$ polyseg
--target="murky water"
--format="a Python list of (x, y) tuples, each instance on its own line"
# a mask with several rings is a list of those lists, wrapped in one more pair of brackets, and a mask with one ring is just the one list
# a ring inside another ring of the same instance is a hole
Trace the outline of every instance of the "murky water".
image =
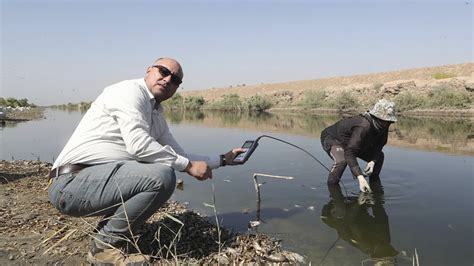
[[(213, 181), (200, 182), (180, 172), (177, 177), (184, 180), (184, 191), (176, 190), (172, 198), (187, 203), (190, 208), (212, 215), (213, 211), (202, 203), (212, 203), (213, 185), (220, 221), (227, 226), (242, 231), (248, 230), (248, 222), (260, 216), (263, 222), (256, 230), (272, 235), (283, 240), (284, 247), (302, 254), (314, 265), (371, 265), (385, 257), (384, 261), (400, 265), (412, 265), (411, 258), (416, 248), (422, 265), (471, 265), (474, 261), (473, 213), (474, 143), (472, 122), (458, 120), (401, 118), (391, 132), (389, 145), (385, 147), (386, 160), (382, 174), (382, 183), (370, 199), (359, 196), (357, 182), (352, 179), (348, 170), (344, 173), (342, 187), (326, 187), (327, 170), (301, 151), (285, 144), (269, 139), (262, 139), (258, 148), (245, 165), (215, 170)], [(265, 134), (284, 139), (309, 151), (328, 167), (331, 161), (322, 150), (319, 143), (319, 134), (322, 129), (336, 121), (339, 117), (331, 116), (275, 115), (251, 116), (226, 115), (211, 113), (167, 114), (171, 129), (179, 142), (190, 152), (207, 154), (222, 153), (260, 135)], [(46, 119), (6, 126), (0, 131), (1, 149), (0, 159), (38, 159), (50, 161), (57, 156), (82, 116), (80, 112), (70, 112), (47, 110)], [(258, 212), (253, 175), (257, 173), (295, 177), (291, 180), (259, 176), (261, 203)]]

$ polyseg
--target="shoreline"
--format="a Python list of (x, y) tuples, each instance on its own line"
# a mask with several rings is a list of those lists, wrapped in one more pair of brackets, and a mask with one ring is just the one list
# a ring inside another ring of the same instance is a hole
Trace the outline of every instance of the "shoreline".
[[(95, 234), (94, 229), (100, 218), (94, 217), (78, 218), (60, 214), (49, 202), (47, 194), (47, 177), (51, 164), (46, 162), (21, 160), (11, 161), (1, 160), (0, 165), (0, 223), (2, 234), (0, 238), (0, 265), (17, 264), (84, 264), (89, 246), (89, 238)], [(152, 255), (152, 264), (160, 265), (164, 263), (187, 264), (274, 263), (286, 263), (295, 264), (304, 263), (304, 256), (283, 249), (278, 239), (254, 231), (234, 232), (223, 227), (218, 227), (209, 221), (216, 217), (205, 217), (194, 211), (187, 209), (185, 205), (169, 200), (158, 212), (148, 219), (138, 234), (137, 245), (143, 254)]]
[[(441, 110), (423, 109), (419, 109), (421, 110), (416, 110), (400, 112), (396, 115), (417, 118), (446, 118), (465, 119), (474, 120), (474, 109), (449, 109)], [(289, 107), (272, 107), (266, 111), (270, 113), (295, 114), (302, 114), (328, 115), (351, 114), (356, 114), (364, 112), (363, 110), (348, 109), (342, 112), (336, 109), (322, 108)]]

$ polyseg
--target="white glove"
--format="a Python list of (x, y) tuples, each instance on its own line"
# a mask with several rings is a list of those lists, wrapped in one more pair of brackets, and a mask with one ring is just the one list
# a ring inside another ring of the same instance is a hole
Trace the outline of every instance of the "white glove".
[(368, 162), (366, 167), (363, 173), (366, 176), (370, 176), (373, 172), (375, 164), (375, 162), (373, 161), (369, 161), (371, 162)]
[(357, 176), (359, 183), (360, 191), (363, 192), (372, 192), (369, 185), (363, 175), (358, 175), (360, 176)]

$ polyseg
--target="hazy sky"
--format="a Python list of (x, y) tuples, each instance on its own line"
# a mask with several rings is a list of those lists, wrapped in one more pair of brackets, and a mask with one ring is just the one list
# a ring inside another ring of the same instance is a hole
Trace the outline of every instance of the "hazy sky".
[(33, 103), (44, 105), (93, 100), (105, 86), (122, 80), (143, 77), (146, 68), (158, 57), (174, 57), (182, 63), (185, 75), (181, 91), (245, 84), (255, 84), (310, 79), (449, 64), (473, 62), (473, 0), (363, 1), (139, 1), (15, 1), (1, 0), (1, 97), (27, 98)]

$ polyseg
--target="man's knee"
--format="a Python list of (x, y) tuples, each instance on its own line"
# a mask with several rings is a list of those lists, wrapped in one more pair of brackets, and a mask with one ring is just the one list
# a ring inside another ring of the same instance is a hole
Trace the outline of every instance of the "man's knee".
[(162, 193), (168, 194), (170, 195), (170, 197), (173, 192), (176, 185), (176, 175), (174, 170), (170, 167), (159, 164), (155, 164), (152, 168), (153, 173), (153, 177), (158, 190)]
[(168, 167), (166, 167), (166, 169), (162, 171), (162, 178), (161, 176), (162, 185), (163, 189), (171, 195), (173, 193), (176, 186), (176, 176), (175, 172), (172, 168)]

